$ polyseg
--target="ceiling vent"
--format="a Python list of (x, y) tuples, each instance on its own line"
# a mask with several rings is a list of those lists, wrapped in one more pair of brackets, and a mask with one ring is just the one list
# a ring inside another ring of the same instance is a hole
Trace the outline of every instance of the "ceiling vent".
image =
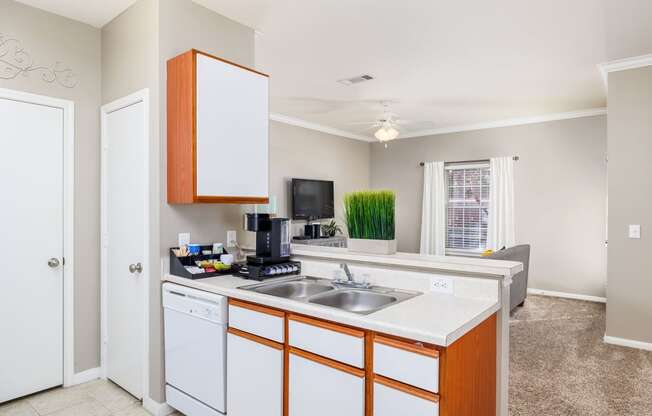
[(355, 84), (356, 84), (374, 79), (373, 76), (367, 74), (363, 74), (352, 78), (346, 79), (341, 79), (336, 82), (338, 82), (344, 85), (349, 86)]

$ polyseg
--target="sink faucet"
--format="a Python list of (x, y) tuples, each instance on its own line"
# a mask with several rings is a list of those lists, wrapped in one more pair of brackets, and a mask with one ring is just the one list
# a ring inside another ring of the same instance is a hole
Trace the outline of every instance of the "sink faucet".
[(348, 279), (337, 279), (333, 281), (333, 284), (337, 286), (341, 286), (357, 288), (365, 289), (370, 287), (370, 284), (367, 282), (355, 282), (353, 274), (346, 263), (340, 263), (340, 269), (343, 270), (347, 278)]
[(354, 283), (354, 279), (353, 275), (350, 270), (347, 264), (345, 263), (341, 263), (340, 265), (340, 269), (342, 269), (346, 275), (349, 282)]

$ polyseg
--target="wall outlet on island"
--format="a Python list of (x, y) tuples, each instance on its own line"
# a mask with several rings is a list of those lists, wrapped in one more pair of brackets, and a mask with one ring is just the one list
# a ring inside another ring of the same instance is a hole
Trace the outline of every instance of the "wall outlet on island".
[(441, 293), (452, 294), (454, 290), (454, 284), (452, 279), (448, 277), (440, 276), (432, 276), (430, 283), (430, 292), (437, 292)]

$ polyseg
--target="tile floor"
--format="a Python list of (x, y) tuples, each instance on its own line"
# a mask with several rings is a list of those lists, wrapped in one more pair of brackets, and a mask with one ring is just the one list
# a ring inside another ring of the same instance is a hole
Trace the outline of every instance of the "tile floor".
[(58, 388), (39, 393), (1, 405), (0, 406), (0, 416), (143, 416), (151, 416), (144, 409), (139, 401), (117, 386), (109, 381), (103, 380), (98, 380), (65, 389)]

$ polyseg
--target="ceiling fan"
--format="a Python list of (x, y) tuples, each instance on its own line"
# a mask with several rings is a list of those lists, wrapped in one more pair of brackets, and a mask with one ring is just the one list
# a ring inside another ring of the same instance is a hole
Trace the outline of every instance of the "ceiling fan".
[(396, 114), (391, 112), (389, 108), (390, 103), (386, 101), (382, 101), (381, 103), (384, 109), (383, 113), (381, 115), (375, 122), (351, 123), (354, 124), (370, 125), (369, 128), (374, 129), (374, 137), (380, 141), (380, 142), (385, 144), (385, 148), (387, 148), (387, 142), (394, 140), (400, 135), (400, 126), (407, 123), (406, 121), (398, 119)]

